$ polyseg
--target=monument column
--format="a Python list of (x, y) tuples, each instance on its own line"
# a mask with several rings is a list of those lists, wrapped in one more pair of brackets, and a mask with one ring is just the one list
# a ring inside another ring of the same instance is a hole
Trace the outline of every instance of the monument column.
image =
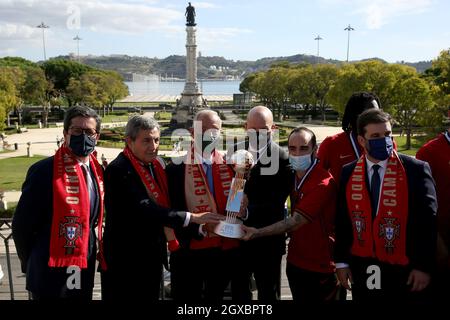
[(181, 98), (178, 106), (185, 110), (187, 109), (189, 113), (195, 113), (196, 109), (203, 107), (204, 103), (200, 89), (197, 80), (197, 53), (196, 36), (195, 9), (189, 2), (189, 5), (186, 9), (186, 15), (187, 19), (186, 28), (187, 35), (186, 42), (186, 80), (183, 92), (181, 94)]
[(186, 81), (183, 93), (192, 94), (201, 94), (198, 87), (197, 78), (197, 56), (196, 33), (196, 28), (193, 26), (187, 26), (186, 29), (187, 34), (186, 47)]
[(197, 81), (197, 54), (196, 35), (195, 10), (189, 1), (189, 5), (186, 9), (186, 14), (187, 19), (186, 28), (187, 35), (186, 42), (186, 77), (184, 89), (180, 99), (177, 103), (177, 107), (170, 124), (179, 127), (190, 127), (192, 124), (193, 115), (201, 108), (207, 108), (206, 102), (204, 100)]

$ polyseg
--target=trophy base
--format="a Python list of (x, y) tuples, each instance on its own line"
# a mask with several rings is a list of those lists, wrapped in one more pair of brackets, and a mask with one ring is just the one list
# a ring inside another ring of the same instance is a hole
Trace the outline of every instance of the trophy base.
[(242, 237), (243, 236), (243, 232), (241, 226), (241, 224), (234, 224), (222, 221), (216, 226), (216, 227), (214, 232), (218, 235), (225, 237), (238, 239)]

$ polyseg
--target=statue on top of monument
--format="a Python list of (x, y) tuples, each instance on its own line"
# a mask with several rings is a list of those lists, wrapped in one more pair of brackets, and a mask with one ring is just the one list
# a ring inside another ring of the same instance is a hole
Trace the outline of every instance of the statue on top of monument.
[(191, 5), (190, 1), (188, 4), (189, 4), (187, 8), (186, 6), (186, 11), (185, 16), (187, 17), (187, 21), (186, 26), (196, 26), (195, 19), (195, 8)]

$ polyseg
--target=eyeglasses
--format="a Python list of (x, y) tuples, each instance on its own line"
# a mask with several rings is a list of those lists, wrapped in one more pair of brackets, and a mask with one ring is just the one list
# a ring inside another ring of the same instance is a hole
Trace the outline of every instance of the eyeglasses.
[(85, 129), (78, 127), (70, 127), (69, 130), (71, 130), (71, 134), (77, 136), (78, 136), (84, 133), (90, 137), (92, 137), (96, 135), (97, 134), (97, 130), (90, 128)]

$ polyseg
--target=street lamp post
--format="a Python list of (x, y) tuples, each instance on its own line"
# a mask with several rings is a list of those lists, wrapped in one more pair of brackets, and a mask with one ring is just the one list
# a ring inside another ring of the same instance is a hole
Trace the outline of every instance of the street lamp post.
[(43, 48), (44, 56), (44, 61), (46, 61), (46, 56), (45, 39), (45, 32), (44, 34), (45, 29), (49, 28), (49, 26), (44, 24), (44, 22), (40, 22), (42, 23), (36, 27), (42, 29)]
[(317, 40), (317, 63), (319, 63), (319, 44), (320, 40), (322, 40), (324, 39), (319, 36), (321, 35), (317, 35), (317, 37), (313, 40)]
[(79, 49), (79, 41), (83, 39), (81, 38), (78, 35), (72, 39), (77, 41), (77, 58), (78, 62), (80, 62)]
[(347, 51), (347, 63), (349, 60), (349, 48), (350, 36), (350, 32), (356, 29), (352, 28), (350, 24), (349, 25), (344, 30), (348, 31), (348, 36)]

